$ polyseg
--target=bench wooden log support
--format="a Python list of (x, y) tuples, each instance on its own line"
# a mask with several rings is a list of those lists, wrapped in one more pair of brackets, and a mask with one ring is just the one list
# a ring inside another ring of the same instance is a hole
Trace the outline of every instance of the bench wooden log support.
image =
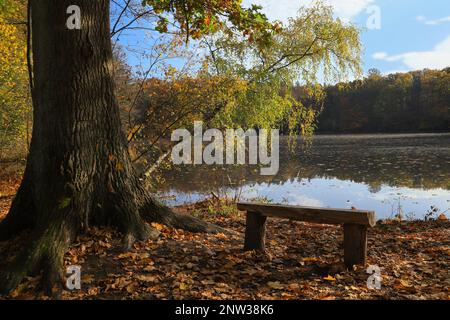
[(350, 270), (355, 265), (366, 265), (367, 247), (367, 228), (375, 226), (376, 222), (375, 213), (371, 211), (336, 209), (304, 207), (251, 203), (246, 203), (242, 202), (237, 204), (237, 208), (242, 211), (246, 211), (246, 225), (244, 249), (247, 251), (252, 250), (265, 251), (265, 234), (267, 217), (284, 218), (292, 220), (323, 224), (343, 225), (344, 233), (344, 263)]

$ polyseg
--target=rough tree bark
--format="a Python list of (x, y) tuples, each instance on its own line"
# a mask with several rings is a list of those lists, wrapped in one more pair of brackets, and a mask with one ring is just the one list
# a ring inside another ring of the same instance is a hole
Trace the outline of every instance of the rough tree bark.
[[(0, 291), (5, 294), (16, 287), (25, 275), (38, 269), (43, 271), (43, 285), (47, 292), (61, 279), (63, 256), (67, 248), (79, 232), (91, 225), (113, 225), (123, 233), (126, 247), (130, 247), (134, 241), (157, 237), (159, 233), (144, 221), (153, 221), (196, 232), (216, 232), (219, 228), (192, 217), (178, 214), (161, 204), (143, 188), (132, 166), (119, 116), (119, 108), (114, 93), (112, 54), (110, 38), (109, 0), (31, 0), (34, 89), (33, 93), (34, 123), (29, 156), (23, 180), (8, 215), (0, 224), (0, 240), (8, 240), (26, 228), (31, 230), (27, 244), (7, 269), (0, 271)], [(67, 9), (71, 5), (78, 5), (81, 9), (81, 30), (70, 30), (66, 27)]]

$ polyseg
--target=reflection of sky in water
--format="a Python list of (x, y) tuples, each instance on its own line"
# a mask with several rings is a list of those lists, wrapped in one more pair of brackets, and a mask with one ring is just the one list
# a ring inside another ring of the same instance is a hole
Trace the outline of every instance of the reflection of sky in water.
[[(188, 167), (177, 171), (166, 172), (167, 183), (161, 189), (161, 195), (166, 196), (165, 201), (172, 205), (194, 202), (211, 196), (210, 191), (218, 192), (222, 197), (225, 189), (232, 198), (237, 193), (241, 192), (241, 199), (265, 198), (273, 202), (316, 207), (348, 208), (355, 207), (362, 210), (374, 210), (379, 218), (386, 218), (394, 216), (400, 211), (404, 217), (414, 216), (421, 218), (434, 206), (438, 208), (440, 214), (450, 208), (450, 134), (415, 134), (411, 135), (379, 135), (319, 136), (315, 137), (310, 152), (304, 152), (299, 148), (293, 156), (286, 148), (286, 141), (280, 140), (280, 171), (275, 177), (263, 177), (258, 174), (259, 170), (250, 166), (236, 167), (225, 167), (215, 170), (209, 166)], [(229, 186), (243, 186), (232, 190)]]
[[(287, 182), (282, 185), (264, 183), (247, 185), (242, 188), (241, 200), (247, 200), (257, 198), (265, 198), (270, 200), (274, 203), (288, 203), (294, 205), (339, 208), (348, 208), (355, 207), (362, 210), (375, 210), (378, 219), (391, 217), (401, 211), (404, 217), (414, 214), (416, 218), (422, 218), (430, 210), (430, 206), (436, 206), (442, 212), (450, 208), (450, 191), (442, 189), (425, 190), (402, 187), (392, 187), (383, 185), (378, 192), (371, 191), (368, 185), (362, 183), (358, 183), (336, 179), (320, 178), (303, 179)], [(172, 191), (161, 193), (167, 203), (171, 205), (194, 202), (205, 198), (208, 194), (196, 193), (180, 193)], [(230, 197), (235, 194), (236, 190), (227, 190)]]

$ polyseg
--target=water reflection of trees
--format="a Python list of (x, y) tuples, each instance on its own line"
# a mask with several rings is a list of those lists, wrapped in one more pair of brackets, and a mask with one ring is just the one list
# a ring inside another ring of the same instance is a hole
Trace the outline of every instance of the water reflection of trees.
[(279, 185), (304, 178), (308, 179), (317, 178), (334, 178), (368, 184), (371, 192), (378, 192), (382, 185), (427, 189), (438, 188), (450, 189), (450, 135), (420, 137), (412, 136), (391, 138), (361, 137), (336, 138), (332, 137), (321, 137), (315, 138), (312, 149), (307, 152), (298, 147), (294, 154), (290, 152), (283, 143), (280, 147), (280, 170), (276, 176), (261, 176), (258, 166), (191, 166), (179, 167), (163, 173), (165, 182), (162, 188), (168, 188), (188, 193), (193, 191), (206, 192), (226, 187), (236, 187), (258, 183), (265, 183)]

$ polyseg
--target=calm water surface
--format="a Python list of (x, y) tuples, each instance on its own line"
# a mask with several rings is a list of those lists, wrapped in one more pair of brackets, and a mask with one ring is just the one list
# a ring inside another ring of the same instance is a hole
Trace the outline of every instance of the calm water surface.
[(400, 214), (405, 218), (423, 218), (432, 208), (438, 208), (436, 212), (450, 214), (450, 134), (420, 134), (415, 135), (368, 135), (318, 136), (314, 138), (311, 149), (303, 148), (300, 142), (292, 153), (287, 146), (287, 139), (281, 139), (280, 152), (280, 170), (276, 176), (260, 176), (257, 166), (184, 166), (162, 173), (165, 181), (161, 189), (161, 195), (169, 205), (175, 205), (197, 201), (211, 196), (211, 191), (219, 195), (238, 196), (243, 200), (262, 198), (276, 203), (339, 208), (352, 208), (375, 210), (378, 218), (388, 218)]

